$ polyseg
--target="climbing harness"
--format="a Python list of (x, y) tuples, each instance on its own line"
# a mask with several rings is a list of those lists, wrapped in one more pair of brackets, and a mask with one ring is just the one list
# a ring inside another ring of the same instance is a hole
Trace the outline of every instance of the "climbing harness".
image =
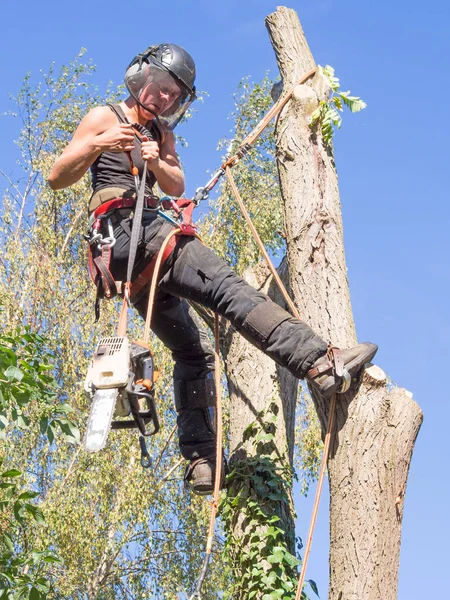
[[(248, 153), (254, 142), (268, 124), (282, 109), (291, 97), (296, 86), (304, 83), (317, 72), (314, 68), (305, 74), (292, 88), (288, 93), (280, 98), (244, 140), (233, 155), (229, 156), (203, 187), (197, 188), (193, 200), (179, 199), (175, 201), (167, 197), (161, 199), (151, 198), (144, 199), (146, 163), (135, 207), (135, 219), (132, 226), (139, 232), (140, 221), (137, 217), (142, 214), (144, 203), (158, 210), (158, 214), (173, 225), (174, 229), (167, 235), (160, 249), (148, 266), (131, 282), (131, 275), (136, 251), (137, 241), (136, 236), (132, 237), (128, 267), (127, 281), (117, 293), (122, 293), (123, 300), (118, 329), (118, 339), (126, 340), (127, 318), (127, 311), (132, 298), (151, 280), (143, 342), (135, 342), (140, 348), (147, 349), (154, 301), (160, 268), (177, 244), (175, 238), (181, 235), (197, 236), (195, 229), (191, 222), (193, 208), (208, 198), (211, 191), (222, 177), (226, 175), (234, 195), (276, 282), (292, 313), (296, 318), (301, 319), (298, 310), (290, 298), (269, 257), (245, 207), (230, 170)], [(210, 561), (222, 474), (222, 420), (220, 390), (221, 386), (219, 347), (219, 317), (215, 314), (215, 372), (217, 396), (217, 420), (216, 465), (211, 515), (204, 560), (200, 575), (190, 600), (201, 597), (201, 590)], [(89, 242), (91, 246), (96, 245), (101, 249), (101, 261), (93, 260), (105, 289), (104, 296), (109, 298), (115, 289), (102, 266), (109, 266), (110, 251), (114, 242), (108, 225), (108, 238), (99, 237), (101, 219), (107, 218), (109, 212), (119, 207), (130, 206), (125, 199), (118, 199), (107, 203), (95, 213), (91, 236)], [(335, 411), (336, 393), (331, 398), (329, 419), (324, 444), (324, 449), (313, 509), (297, 592), (296, 600), (300, 600), (320, 498), (328, 458)], [(141, 380), (137, 381), (141, 388), (131, 388), (131, 393), (127, 392), (136, 411), (131, 411), (135, 420), (137, 415), (145, 419), (135, 406), (144, 398), (150, 400), (152, 385), (155, 378), (153, 374), (147, 388)], [(151, 463), (143, 436), (152, 434), (157, 432), (145, 433), (141, 431), (140, 441), (141, 447), (141, 463)], [(92, 386), (102, 401), (102, 390), (91, 382)], [(173, 209), (175, 217), (168, 215), (164, 210)], [(150, 420), (154, 419), (156, 412), (153, 402), (153, 411)], [(113, 410), (109, 409), (108, 418), (112, 419)], [(123, 396), (124, 384), (117, 395)], [(142, 386), (147, 389), (147, 393), (142, 391)], [(335, 356), (331, 355), (330, 360), (335, 360)], [(347, 391), (342, 388), (339, 392)]]

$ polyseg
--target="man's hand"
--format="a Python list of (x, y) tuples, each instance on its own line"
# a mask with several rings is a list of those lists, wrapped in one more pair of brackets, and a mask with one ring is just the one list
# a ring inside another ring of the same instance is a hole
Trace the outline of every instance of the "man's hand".
[(134, 147), (134, 132), (131, 125), (127, 123), (120, 123), (119, 125), (111, 127), (101, 134), (97, 135), (95, 139), (95, 144), (98, 144), (102, 152), (104, 151), (113, 152), (123, 152), (125, 151), (130, 152)]
[(160, 153), (159, 144), (155, 141), (149, 140), (148, 136), (143, 136), (141, 140), (141, 154), (144, 161), (147, 161), (149, 168), (150, 168), (159, 161)]

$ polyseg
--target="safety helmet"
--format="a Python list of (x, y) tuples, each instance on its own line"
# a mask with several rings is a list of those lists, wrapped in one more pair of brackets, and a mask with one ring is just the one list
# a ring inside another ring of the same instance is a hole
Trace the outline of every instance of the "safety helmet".
[(153, 114), (166, 129), (173, 130), (182, 118), (190, 105), (196, 98), (196, 92), (194, 84), (196, 72), (193, 58), (181, 47), (174, 44), (165, 43), (155, 46), (151, 46), (134, 58), (128, 67), (125, 76), (125, 84), (130, 94), (139, 105)]

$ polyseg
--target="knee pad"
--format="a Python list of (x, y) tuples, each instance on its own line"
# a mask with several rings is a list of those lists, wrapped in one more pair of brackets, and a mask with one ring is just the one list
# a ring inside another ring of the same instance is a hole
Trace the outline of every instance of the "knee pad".
[(176, 409), (178, 414), (177, 420), (180, 448), (182, 456), (190, 460), (214, 454), (216, 441), (216, 417), (215, 413), (216, 397), (215, 381), (212, 372), (208, 377), (191, 381), (175, 380), (174, 384)]
[(247, 315), (239, 331), (243, 336), (260, 349), (264, 351), (266, 349), (268, 341), (273, 332), (284, 322), (292, 318), (292, 315), (283, 309), (278, 305), (269, 299), (257, 304)]
[(207, 408), (216, 406), (216, 393), (214, 375), (211, 371), (206, 378), (192, 380), (188, 381), (182, 380), (175, 380), (174, 384), (175, 406), (178, 413), (184, 409)]

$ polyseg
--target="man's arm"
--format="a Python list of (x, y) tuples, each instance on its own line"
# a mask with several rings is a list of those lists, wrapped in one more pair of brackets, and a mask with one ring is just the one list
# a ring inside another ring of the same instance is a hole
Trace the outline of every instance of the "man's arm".
[(118, 124), (114, 115), (108, 107), (98, 107), (91, 110), (80, 123), (72, 139), (61, 155), (56, 160), (49, 175), (48, 182), (53, 190), (63, 189), (77, 182), (87, 171), (101, 153), (105, 151), (116, 152), (131, 151), (133, 147), (134, 132), (129, 124)]
[(164, 140), (159, 147), (156, 142), (150, 141), (146, 138), (143, 138), (142, 149), (142, 156), (144, 160), (147, 160), (148, 168), (153, 172), (162, 191), (166, 194), (178, 197), (182, 195), (185, 189), (184, 175), (176, 155), (174, 136), (172, 132), (167, 132)]

